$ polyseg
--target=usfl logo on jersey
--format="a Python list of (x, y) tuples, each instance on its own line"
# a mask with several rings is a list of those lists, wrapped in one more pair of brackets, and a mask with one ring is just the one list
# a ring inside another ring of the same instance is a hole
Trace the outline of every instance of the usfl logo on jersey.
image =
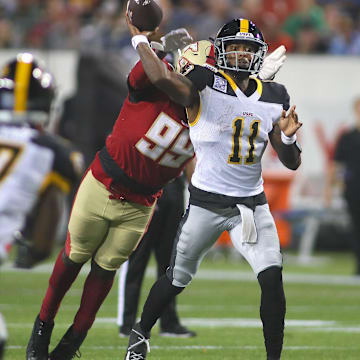
[(213, 88), (222, 92), (227, 93), (227, 80), (219, 76), (215, 75), (214, 76), (214, 81)]

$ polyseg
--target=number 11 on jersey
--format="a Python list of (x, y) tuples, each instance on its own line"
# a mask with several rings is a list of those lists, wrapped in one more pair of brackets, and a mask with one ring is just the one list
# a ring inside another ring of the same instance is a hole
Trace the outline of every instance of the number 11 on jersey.
[[(237, 118), (233, 120), (232, 148), (232, 152), (228, 158), (228, 164), (243, 164), (243, 157), (241, 156), (242, 142), (242, 136), (245, 122), (244, 118)], [(249, 135), (247, 138), (247, 143), (248, 149), (247, 154), (245, 158), (244, 164), (249, 165), (255, 163), (255, 155), (254, 157), (255, 149), (255, 139), (259, 134), (260, 124), (260, 120), (253, 120), (250, 125)]]

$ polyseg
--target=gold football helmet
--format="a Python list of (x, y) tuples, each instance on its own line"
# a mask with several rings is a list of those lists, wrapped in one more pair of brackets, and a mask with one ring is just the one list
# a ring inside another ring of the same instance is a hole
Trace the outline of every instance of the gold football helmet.
[(189, 72), (193, 67), (193, 65), (202, 65), (206, 63), (211, 64), (211, 55), (213, 52), (213, 46), (211, 42), (206, 40), (201, 40), (187, 46), (182, 50), (176, 63), (176, 70), (178, 73), (185, 74)]

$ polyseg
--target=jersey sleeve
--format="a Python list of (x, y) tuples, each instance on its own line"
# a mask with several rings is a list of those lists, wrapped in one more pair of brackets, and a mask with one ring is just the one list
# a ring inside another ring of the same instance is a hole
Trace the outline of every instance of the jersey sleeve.
[(145, 72), (141, 61), (138, 61), (134, 67), (132, 69), (128, 77), (128, 84), (129, 90), (132, 90), (143, 89), (151, 85), (151, 83)]
[(282, 102), (283, 106), (283, 109), (287, 111), (290, 107), (290, 96), (287, 91), (285, 87), (286, 86), (282, 86), (282, 90), (283, 104)]
[[(149, 79), (145, 72), (141, 61), (139, 61), (134, 67), (130, 73), (127, 82), (129, 94), (129, 102), (136, 103), (142, 101), (149, 101), (149, 100), (157, 89), (154, 86)], [(171, 65), (164, 60), (162, 60), (167, 66), (170, 71), (172, 71)]]
[[(130, 91), (134, 91), (143, 89), (153, 85), (152, 84), (146, 74), (141, 61), (138, 61), (131, 71), (128, 77), (128, 86)], [(169, 63), (164, 60), (162, 60), (167, 66), (170, 71), (172, 70), (172, 69)]]
[(187, 69), (183, 75), (190, 79), (198, 91), (202, 91), (207, 85), (212, 85), (213, 80), (214, 76), (214, 72), (205, 66), (202, 66), (190, 64), (189, 65)]
[(287, 111), (290, 107), (290, 97), (284, 85), (275, 82), (269, 81), (264, 81), (263, 84), (263, 92), (261, 96), (260, 101), (262, 101), (272, 103), (281, 104), (284, 110)]
[(345, 162), (348, 156), (347, 151), (347, 134), (343, 134), (339, 139), (336, 145), (334, 155), (334, 160), (338, 162)]
[(33, 142), (41, 146), (43, 146), (52, 150), (54, 154), (54, 159), (52, 169), (45, 179), (41, 187), (41, 191), (43, 191), (51, 185), (57, 186), (59, 188), (65, 193), (69, 193), (77, 182), (78, 182), (84, 170), (84, 159), (82, 154), (73, 147), (71, 143), (59, 137), (48, 134), (43, 134), (36, 138)]

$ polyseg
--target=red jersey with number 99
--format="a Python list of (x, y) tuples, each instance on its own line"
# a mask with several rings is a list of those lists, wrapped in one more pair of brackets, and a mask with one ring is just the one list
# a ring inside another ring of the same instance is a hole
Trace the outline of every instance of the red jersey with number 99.
[[(153, 86), (145, 73), (141, 62), (139, 61), (129, 74), (128, 81), (129, 92), (111, 133), (106, 140), (106, 148), (111, 157), (127, 176), (139, 184), (154, 188), (161, 188), (173, 179), (180, 175), (185, 165), (194, 155), (193, 148), (189, 138), (189, 133), (186, 122), (185, 108), (173, 102), (164, 92)], [(121, 184), (116, 184), (116, 197), (149, 206), (161, 195), (161, 191), (151, 195), (145, 195), (133, 192)], [(113, 179), (105, 173), (100, 162), (98, 153), (90, 167), (96, 179), (103, 183), (111, 193)]]

